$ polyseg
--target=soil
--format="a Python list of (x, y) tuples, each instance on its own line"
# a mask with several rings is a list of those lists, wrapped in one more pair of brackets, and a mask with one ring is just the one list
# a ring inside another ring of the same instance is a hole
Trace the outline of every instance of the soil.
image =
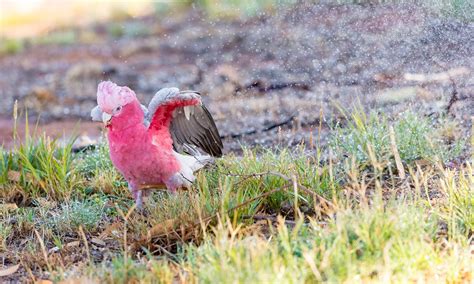
[[(437, 15), (413, 5), (313, 5), (300, 4), (245, 19), (211, 19), (198, 10), (189, 10), (158, 17), (154, 15), (115, 23), (102, 23), (74, 30), (79, 40), (71, 45), (29, 45), (21, 53), (0, 57), (0, 139), (7, 147), (11, 146), (13, 101), (18, 100), (19, 106), (27, 109), (31, 121), (39, 120), (40, 128), (53, 135), (83, 135), (82, 144), (93, 143), (100, 134), (100, 124), (91, 124), (89, 114), (95, 105), (97, 83), (108, 78), (121, 85), (127, 85), (136, 91), (141, 101), (146, 104), (158, 89), (171, 86), (200, 91), (215, 120), (225, 143), (226, 151), (238, 151), (242, 145), (291, 146), (305, 141), (310, 144), (312, 134), (316, 137), (321, 117), (323, 139), (329, 130), (328, 126), (342, 119), (338, 107), (349, 108), (360, 103), (367, 111), (372, 110), (394, 115), (408, 109), (437, 118), (447, 114), (457, 120), (467, 136), (474, 114), (474, 23)], [(110, 24), (119, 25), (125, 32), (119, 37), (110, 32)]]

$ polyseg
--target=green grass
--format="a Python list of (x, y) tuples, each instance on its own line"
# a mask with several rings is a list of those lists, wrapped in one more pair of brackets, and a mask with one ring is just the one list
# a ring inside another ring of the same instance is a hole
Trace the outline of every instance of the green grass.
[(407, 0), (385, 1), (363, 0), (337, 0), (333, 3), (342, 4), (347, 4), (372, 5), (376, 4), (380, 5), (389, 4), (416, 4), (421, 6), (431, 12), (447, 17), (451, 17), (465, 21), (472, 21), (474, 18), (474, 3), (469, 0), (427, 0), (421, 1)]
[[(0, 208), (0, 247), (9, 264), (22, 261), (22, 269), (30, 269), (35, 277), (43, 279), (77, 279), (109, 283), (170, 283), (178, 281), (208, 283), (288, 282), (295, 283), (329, 282), (409, 282), (418, 280), (457, 283), (472, 280), (472, 256), (469, 249), (474, 229), (473, 218), (473, 167), (468, 163), (455, 170), (445, 169), (441, 161), (455, 157), (451, 139), (444, 139), (433, 130), (452, 127), (408, 113), (394, 119), (354, 112), (344, 128), (336, 128), (329, 145), (311, 152), (304, 148), (269, 150), (245, 149), (240, 156), (228, 155), (200, 173), (192, 190), (173, 195), (163, 192), (153, 192), (143, 213), (132, 211), (133, 201), (124, 180), (112, 166), (106, 142), (82, 153), (71, 153), (72, 141), (64, 146), (45, 137), (29, 138), (9, 151), (2, 150), (0, 162), (3, 203)], [(407, 176), (402, 181), (396, 172), (395, 159), (388, 130), (392, 125), (399, 155)], [(23, 208), (8, 207), (18, 192), (31, 201)], [(421, 159), (427, 160), (421, 167), (415, 163)], [(333, 155), (332, 159), (325, 158), (330, 149)], [(338, 170), (341, 164), (346, 165), (347, 171)]]
[(395, 142), (401, 162), (405, 165), (413, 165), (415, 161), (426, 160), (433, 162), (439, 161), (446, 162), (459, 156), (465, 143), (462, 139), (458, 139), (450, 145), (447, 144), (443, 141), (441, 125), (437, 126), (435, 122), (423, 117), (418, 116), (411, 112), (402, 113), (396, 120), (390, 121), (386, 116), (373, 113), (366, 115), (362, 110), (358, 109), (347, 117), (348, 121), (347, 125), (343, 127), (338, 126), (333, 129), (336, 133), (330, 140), (329, 144), (336, 161), (344, 165), (350, 163), (353, 158), (357, 164), (365, 167), (370, 165), (379, 160), (383, 169), (395, 169), (395, 155), (392, 147), (390, 135), (390, 127), (393, 127), (395, 138)]
[(8, 198), (8, 195), (11, 191), (20, 190), (25, 194), (33, 198), (44, 196), (54, 199), (69, 199), (73, 194), (74, 188), (81, 182), (79, 179), (73, 166), (73, 155), (71, 149), (74, 141), (70, 141), (63, 147), (59, 147), (57, 141), (51, 139), (43, 136), (33, 140), (29, 138), (14, 149), (8, 152), (2, 150), (0, 157), (0, 166), (1, 172), (0, 183), (12, 190), (4, 190), (0, 193), (3, 198)]
[(0, 56), (3, 55), (10, 55), (15, 54), (21, 52), (24, 48), (24, 44), (23, 40), (19, 39), (4, 38), (0, 38)]
[(39, 36), (31, 39), (31, 43), (34, 45), (69, 45), (73, 44), (77, 42), (77, 35), (75, 31), (73, 30), (65, 30), (61, 31), (56, 31)]
[(450, 171), (446, 171), (443, 178), (440, 183), (443, 192), (446, 198), (443, 203), (440, 209), (440, 214), (445, 222), (448, 222), (449, 233), (451, 237), (457, 236), (458, 234), (467, 235), (471, 235), (474, 231), (474, 194), (473, 190), (474, 186), (474, 178), (472, 165), (468, 164), (467, 168), (458, 172)]
[(76, 201), (78, 200), (67, 203), (61, 204), (57, 214), (54, 214), (49, 220), (48, 226), (50, 226), (59, 234), (67, 232), (77, 232), (80, 226), (87, 231), (92, 231), (98, 229), (98, 222), (102, 219), (105, 214), (104, 203), (100, 200)]
[(423, 2), (424, 6), (433, 11), (445, 16), (452, 17), (466, 21), (470, 21), (474, 20), (474, 3), (469, 0), (429, 0)]
[(246, 0), (242, 1), (234, 0), (197, 0), (197, 5), (206, 12), (209, 16), (214, 17), (224, 17), (247, 16), (252, 16), (256, 15), (261, 12), (275, 9), (275, 8), (296, 3), (296, 1), (290, 0), (264, 0), (256, 1)]
[(202, 243), (186, 245), (172, 258), (163, 258), (146, 257), (135, 262), (121, 257), (115, 258), (111, 266), (101, 266), (91, 269), (88, 276), (112, 283), (122, 283), (140, 281), (151, 283), (155, 279), (159, 279), (165, 283), (171, 283), (176, 277), (189, 282), (197, 281), (203, 283), (293, 283), (326, 282), (333, 283), (367, 281), (383, 282), (390, 280), (397, 282), (414, 281), (418, 279), (435, 279), (448, 282), (466, 281), (471, 272), (468, 242), (466, 238), (456, 241), (450, 241), (448, 246), (442, 249), (444, 240), (438, 237), (438, 225), (439, 219), (422, 205), (404, 200), (393, 200), (384, 205), (379, 197), (371, 206), (363, 205), (353, 208), (342, 208), (334, 215), (323, 223), (312, 219), (308, 224), (299, 219), (294, 228), (289, 228), (282, 217), (276, 225), (265, 228), (270, 231), (271, 239), (257, 228), (246, 230), (243, 224), (233, 225), (230, 218), (225, 218), (208, 233)]
[(108, 144), (104, 142), (96, 146), (96, 148), (92, 151), (87, 151), (76, 155), (76, 168), (78, 172), (87, 182), (85, 188), (85, 192), (90, 194), (94, 192), (111, 193), (115, 193), (121, 196), (121, 193), (127, 185), (123, 178), (114, 167), (110, 159)]
[(12, 227), (9, 225), (2, 223), (0, 223), (0, 251), (5, 251), (7, 248), (6, 243), (7, 239), (10, 235), (12, 230)]
[(258, 236), (239, 236), (239, 229), (223, 227), (210, 240), (198, 247), (192, 246), (186, 247), (183, 257), (185, 266), (189, 266), (194, 275), (203, 282), (208, 283), (215, 281), (222, 283), (273, 282), (302, 282), (323, 281), (336, 282), (357, 280), (357, 278), (375, 280), (388, 272), (391, 277), (401, 272), (411, 276), (415, 272), (429, 268), (432, 263), (436, 261), (436, 254), (431, 244), (437, 224), (415, 209), (395, 204), (383, 210), (383, 206), (369, 208), (345, 209), (329, 220), (324, 229), (320, 223), (314, 221), (307, 225), (299, 223), (295, 229), (289, 230), (282, 221), (275, 229), (274, 239), (270, 241)]
[(145, 24), (141, 22), (114, 22), (116, 23), (109, 24), (107, 28), (109, 35), (115, 38), (120, 38), (124, 37), (127, 38), (131, 38), (149, 36), (151, 32), (150, 28)]

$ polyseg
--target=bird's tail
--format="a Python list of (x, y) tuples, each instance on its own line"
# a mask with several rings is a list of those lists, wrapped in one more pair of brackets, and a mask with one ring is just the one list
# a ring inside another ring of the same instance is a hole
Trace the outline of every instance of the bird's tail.
[(175, 152), (174, 153), (175, 157), (176, 157), (180, 164), (181, 168), (179, 172), (184, 179), (182, 184), (189, 187), (193, 181), (194, 182), (195, 178), (194, 173), (200, 169), (214, 162), (214, 158), (210, 156), (201, 154), (197, 155), (185, 155)]

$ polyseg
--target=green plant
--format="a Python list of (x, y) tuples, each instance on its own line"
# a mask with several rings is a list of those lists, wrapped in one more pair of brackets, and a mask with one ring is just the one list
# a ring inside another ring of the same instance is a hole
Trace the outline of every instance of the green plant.
[(8, 171), (10, 170), (11, 166), (12, 158), (12, 154), (11, 152), (7, 152), (3, 147), (0, 147), (0, 185), (3, 185), (7, 183), (9, 179), (8, 178)]
[(149, 259), (145, 268), (143, 259), (134, 261), (120, 257), (112, 261), (112, 266), (93, 269), (93, 276), (111, 282), (124, 282), (139, 279), (169, 282), (173, 275), (182, 281), (210, 283), (285, 282), (303, 283), (314, 282), (322, 282), (387, 281), (404, 282), (427, 277), (435, 277), (444, 281), (460, 281), (469, 265), (468, 245), (465, 241), (453, 242), (448, 246), (440, 246), (444, 240), (437, 241), (438, 218), (412, 199), (391, 200), (385, 205), (380, 195), (370, 204), (363, 203), (353, 208), (343, 208), (322, 223), (314, 219), (308, 223), (299, 218), (293, 225), (279, 217), (276, 225), (258, 226), (251, 230), (241, 223), (233, 225), (232, 217), (225, 216), (205, 235), (202, 243), (185, 245), (175, 254), (171, 256), (172, 261)]
[(447, 222), (450, 236), (454, 237), (458, 234), (468, 235), (474, 233), (474, 172), (471, 164), (468, 163), (465, 168), (461, 169), (458, 173), (450, 170), (446, 170), (439, 182), (442, 190), (446, 197), (439, 212), (443, 219)]
[(19, 39), (4, 38), (0, 38), (0, 55), (10, 55), (15, 54), (21, 52), (24, 48), (24, 44), (23, 40)]
[(7, 238), (10, 236), (12, 229), (11, 225), (8, 225), (4, 223), (0, 223), (0, 251), (4, 251), (7, 249), (6, 242)]
[(427, 160), (434, 162), (438, 160), (446, 161), (455, 157), (461, 153), (462, 147), (462, 141), (458, 141), (454, 147), (450, 147), (435, 135), (436, 129), (433, 122), (426, 118), (422, 117), (410, 112), (402, 113), (395, 121), (390, 121), (383, 115), (372, 113), (367, 116), (361, 109), (356, 109), (348, 118), (348, 125), (343, 128), (339, 126), (335, 127), (334, 131), (336, 134), (331, 136), (329, 144), (335, 159), (344, 164), (344, 160), (355, 158), (356, 162), (364, 168), (374, 163), (374, 160), (384, 163), (384, 167), (394, 167), (395, 163), (395, 155), (393, 151), (390, 135), (390, 126), (394, 128), (395, 143), (398, 150), (398, 154), (401, 160), (405, 165), (409, 165), (418, 160)]
[[(73, 156), (71, 151), (74, 140), (70, 140), (64, 147), (58, 145), (56, 141), (44, 136), (36, 139), (28, 137), (15, 148), (8, 153), (3, 153), (2, 158), (2, 182), (21, 186), (26, 194), (32, 197), (47, 196), (55, 200), (62, 199), (68, 199), (73, 192), (73, 190), (80, 182), (73, 166)], [(13, 178), (8, 179), (9, 172)]]
[(31, 39), (32, 44), (37, 45), (69, 45), (73, 44), (77, 42), (77, 35), (75, 31), (71, 30), (65, 30), (63, 31), (57, 31), (53, 32), (37, 37)]
[(103, 217), (105, 213), (104, 204), (101, 200), (97, 201), (90, 200), (88, 201), (72, 201), (68, 203), (62, 204), (59, 211), (53, 213), (48, 223), (58, 234), (64, 234), (68, 232), (77, 232), (81, 225), (85, 231), (92, 231), (98, 228), (99, 222)]
[(110, 158), (108, 145), (105, 141), (98, 144), (95, 148), (75, 155), (75, 164), (77, 171), (82, 177), (83, 179), (87, 180), (86, 187), (86, 193), (89, 191), (100, 191), (106, 193), (113, 193), (120, 194), (124, 192), (123, 190), (126, 186), (126, 183), (121, 174), (114, 167)]
[(151, 34), (151, 31), (148, 26), (142, 23), (138, 22), (118, 22), (108, 25), (107, 30), (110, 35), (115, 38), (127, 37), (128, 38), (141, 37), (146, 36)]
[(292, 0), (268, 0), (254, 1), (246, 0), (242, 1), (234, 0), (198, 0), (196, 2), (197, 6), (204, 10), (207, 14), (214, 17), (218, 16), (219, 17), (225, 16), (225, 17), (248, 16), (253, 16), (264, 11), (278, 8), (279, 7), (296, 3), (296, 1)]

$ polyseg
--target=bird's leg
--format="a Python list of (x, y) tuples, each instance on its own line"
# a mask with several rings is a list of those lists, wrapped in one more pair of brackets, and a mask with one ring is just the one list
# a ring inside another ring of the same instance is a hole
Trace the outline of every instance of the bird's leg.
[(170, 177), (165, 183), (166, 187), (171, 194), (176, 194), (178, 188), (182, 187), (183, 186), (182, 179), (181, 175), (178, 173)]
[(134, 192), (134, 196), (136, 207), (138, 210), (142, 210), (143, 208), (143, 195), (142, 190), (137, 190)]
[(143, 207), (143, 201), (142, 190), (134, 184), (130, 182), (129, 183), (129, 190), (130, 190), (135, 201), (136, 207), (137, 209), (141, 210)]

